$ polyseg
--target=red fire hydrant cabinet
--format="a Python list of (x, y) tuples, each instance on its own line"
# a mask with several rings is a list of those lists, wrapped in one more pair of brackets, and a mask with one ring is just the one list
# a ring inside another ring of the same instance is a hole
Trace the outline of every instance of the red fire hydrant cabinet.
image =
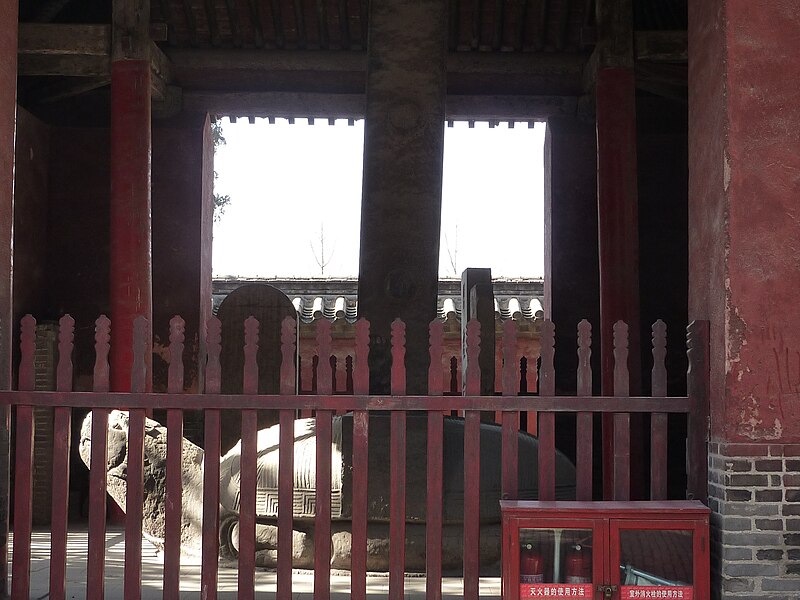
[(709, 600), (709, 510), (702, 503), (694, 501), (634, 502), (561, 502), (501, 501), (503, 525), (503, 600), (520, 600), (526, 598), (578, 598), (598, 600)]

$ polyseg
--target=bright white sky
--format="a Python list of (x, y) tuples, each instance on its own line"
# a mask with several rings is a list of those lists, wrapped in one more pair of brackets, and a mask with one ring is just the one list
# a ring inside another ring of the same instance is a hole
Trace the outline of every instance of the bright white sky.
[[(326, 277), (355, 277), (358, 273), (359, 232), (362, 174), (363, 120), (350, 127), (342, 120), (331, 126), (318, 119), (314, 126), (299, 118), (293, 125), (281, 120), (272, 125), (262, 118), (251, 124), (245, 119), (232, 124), (225, 118), (221, 124), (227, 144), (218, 148), (214, 163), (219, 176), (215, 191), (232, 196), (230, 205), (214, 227), (213, 268), (214, 276), (281, 277), (320, 277), (320, 229), (324, 226)], [(464, 123), (445, 128), (440, 276), (457, 276), (467, 267), (490, 267), (494, 277), (543, 277), (543, 149), (545, 125), (541, 122), (531, 129), (521, 122), (512, 129), (506, 124), (490, 129), (486, 123), (476, 123), (472, 130)], [(447, 250), (457, 250), (457, 265), (454, 273)]]

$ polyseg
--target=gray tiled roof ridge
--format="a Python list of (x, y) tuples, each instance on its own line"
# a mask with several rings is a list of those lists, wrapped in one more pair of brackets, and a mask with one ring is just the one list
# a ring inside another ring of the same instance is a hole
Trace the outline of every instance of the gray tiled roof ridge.
[[(302, 322), (308, 323), (320, 318), (325, 318), (332, 321), (343, 319), (352, 323), (357, 319), (357, 278), (284, 278), (220, 277), (213, 280), (214, 311), (227, 295), (239, 286), (251, 283), (267, 283), (283, 291), (292, 301)], [(533, 321), (542, 319), (543, 281), (538, 278), (499, 278), (494, 281), (495, 293), (495, 318), (501, 320), (507, 319)], [(441, 320), (461, 319), (461, 302), (460, 289), (461, 283), (459, 279), (440, 279), (438, 303), (438, 315)]]

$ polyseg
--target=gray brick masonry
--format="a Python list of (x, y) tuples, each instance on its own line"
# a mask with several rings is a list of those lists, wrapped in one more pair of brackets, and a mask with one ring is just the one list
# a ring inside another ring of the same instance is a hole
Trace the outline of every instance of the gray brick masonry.
[(712, 570), (712, 590), (715, 600), (786, 600), (800, 598), (800, 446), (773, 444), (710, 444), (709, 459), (709, 505), (713, 511), (711, 522), (712, 532), (711, 562)]

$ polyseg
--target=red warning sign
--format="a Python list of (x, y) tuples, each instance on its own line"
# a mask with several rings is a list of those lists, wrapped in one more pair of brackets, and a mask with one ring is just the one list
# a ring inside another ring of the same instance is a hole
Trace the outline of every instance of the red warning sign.
[(592, 584), (548, 584), (520, 584), (520, 598), (582, 598), (591, 599), (593, 596)]
[(693, 588), (689, 586), (622, 586), (620, 596), (622, 600), (693, 600)]

